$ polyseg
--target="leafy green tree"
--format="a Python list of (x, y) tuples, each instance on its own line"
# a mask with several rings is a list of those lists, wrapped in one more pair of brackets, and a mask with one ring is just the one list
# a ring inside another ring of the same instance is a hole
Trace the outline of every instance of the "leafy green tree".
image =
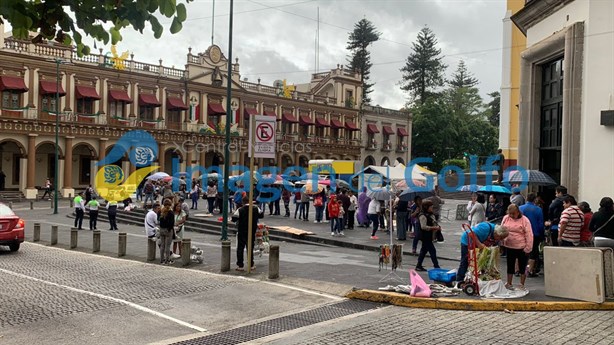
[(379, 40), (381, 33), (377, 31), (374, 25), (368, 20), (364, 18), (354, 25), (354, 29), (349, 35), (346, 49), (348, 49), (352, 54), (348, 56), (349, 68), (361, 74), (362, 92), (362, 100), (361, 104), (369, 104), (371, 100), (368, 94), (372, 92), (372, 87), (374, 84), (368, 82), (370, 78), (370, 69), (372, 65), (368, 48), (371, 44)]
[(403, 78), (401, 84), (401, 89), (408, 92), (412, 101), (417, 101), (421, 104), (425, 103), (428, 97), (432, 95), (440, 88), (444, 86), (444, 74), (447, 67), (443, 62), (443, 57), (441, 54), (441, 49), (437, 48), (437, 39), (434, 33), (428, 27), (424, 27), (419, 33), (417, 37), (417, 41), (412, 44), (412, 51), (407, 58), (405, 66), (401, 70), (403, 73)]
[(500, 94), (497, 90), (488, 94), (492, 99), (489, 103), (487, 103), (486, 115), (488, 118), (491, 125), (498, 128), (500, 124)]
[[(32, 30), (39, 33), (33, 39), (33, 43), (39, 43), (44, 39), (57, 41), (66, 45), (75, 44), (79, 55), (89, 54), (90, 48), (82, 42), (83, 35), (91, 37), (106, 44), (110, 41), (113, 45), (122, 40), (121, 30), (129, 26), (142, 33), (147, 23), (150, 25), (155, 38), (160, 38), (165, 29), (154, 15), (157, 11), (168, 18), (174, 18), (170, 27), (170, 32), (174, 34), (180, 31), (187, 16), (185, 4), (181, 3), (177, 4), (175, 0), (15, 0), (0, 0), (0, 23), (6, 21), (11, 24), (13, 38), (27, 40)], [(108, 30), (102, 24), (111, 25)], [(185, 0), (186, 4), (193, 0)]]

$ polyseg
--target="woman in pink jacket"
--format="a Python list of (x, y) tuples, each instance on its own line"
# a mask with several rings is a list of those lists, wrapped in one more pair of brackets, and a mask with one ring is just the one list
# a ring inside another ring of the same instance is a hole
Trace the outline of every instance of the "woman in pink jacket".
[(501, 225), (508, 229), (510, 235), (504, 240), (503, 245), (507, 250), (507, 281), (506, 288), (513, 289), (512, 280), (515, 272), (515, 264), (517, 259), (521, 275), (520, 280), (520, 289), (524, 290), (526, 277), (527, 255), (531, 252), (533, 243), (533, 235), (530, 221), (520, 211), (517, 205), (511, 203), (507, 210), (507, 214), (503, 219)]

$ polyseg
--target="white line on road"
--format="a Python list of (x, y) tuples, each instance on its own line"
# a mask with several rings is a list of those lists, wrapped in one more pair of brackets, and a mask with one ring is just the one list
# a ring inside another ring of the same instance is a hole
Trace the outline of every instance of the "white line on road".
[(199, 332), (207, 332), (207, 330), (184, 321), (177, 319), (165, 314), (156, 311), (131, 302), (105, 295), (60, 284), (25, 275), (23, 274), (0, 268), (0, 272), (41, 283), (66, 289), (71, 291), (96, 297), (102, 299), (119, 303), (158, 317), (163, 318), (183, 326), (190, 328)]

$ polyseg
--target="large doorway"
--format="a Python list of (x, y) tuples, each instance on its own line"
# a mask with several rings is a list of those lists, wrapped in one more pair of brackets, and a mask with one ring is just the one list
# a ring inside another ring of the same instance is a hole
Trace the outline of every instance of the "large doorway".
[[(558, 182), (561, 178), (562, 125), (563, 121), (563, 82), (564, 78), (563, 63), (563, 56), (557, 59), (542, 65), (542, 74), (540, 118), (540, 136), (539, 159), (539, 169), (552, 177)], [(542, 188), (540, 192), (547, 203), (554, 197), (554, 190), (551, 186), (550, 188)]]

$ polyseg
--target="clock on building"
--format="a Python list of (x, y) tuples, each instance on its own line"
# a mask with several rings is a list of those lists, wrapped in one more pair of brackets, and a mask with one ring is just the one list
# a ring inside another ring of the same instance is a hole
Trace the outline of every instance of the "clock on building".
[(215, 45), (213, 45), (210, 49), (209, 54), (210, 58), (214, 64), (220, 62), (221, 58), (221, 51), (219, 47)]

